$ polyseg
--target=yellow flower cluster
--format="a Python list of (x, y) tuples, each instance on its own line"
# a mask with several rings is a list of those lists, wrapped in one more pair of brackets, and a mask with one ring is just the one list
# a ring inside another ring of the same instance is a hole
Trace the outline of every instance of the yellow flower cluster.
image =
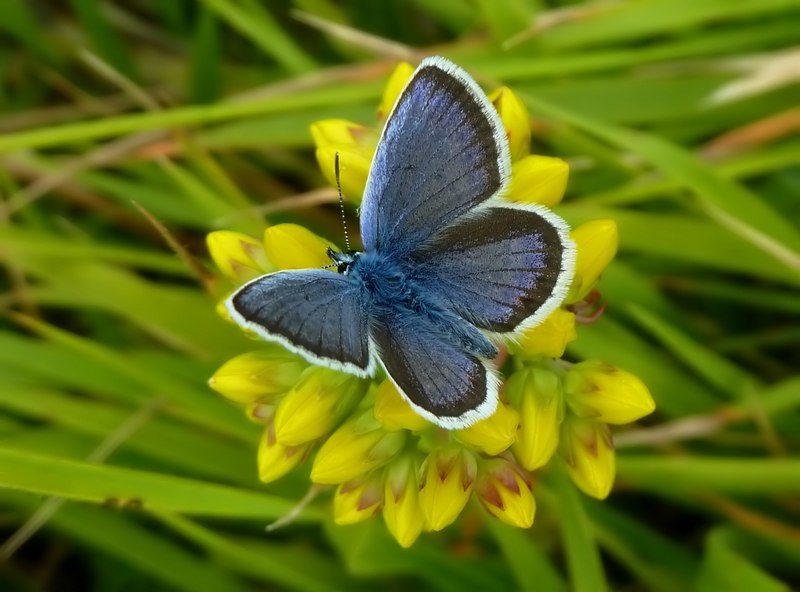
[[(617, 232), (613, 220), (598, 220), (582, 224), (571, 233), (577, 247), (576, 275), (566, 301), (541, 324), (523, 333), (508, 349), (514, 371), (505, 380), (499, 407), (492, 416), (462, 430), (445, 431), (415, 414), (388, 379), (364, 380), (310, 364), (278, 345), (263, 343), (258, 351), (241, 355), (224, 364), (210, 380), (211, 387), (230, 399), (245, 406), (250, 417), (266, 426), (258, 454), (259, 477), (266, 482), (276, 480), (313, 455), (311, 481), (336, 486), (334, 516), (338, 524), (354, 523), (381, 513), (390, 532), (403, 547), (410, 546), (423, 531), (439, 531), (455, 521), (473, 495), (492, 516), (517, 527), (529, 527), (535, 518), (534, 473), (557, 455), (565, 461), (574, 483), (587, 494), (602, 499), (608, 495), (615, 476), (614, 452), (608, 424), (627, 424), (652, 412), (655, 405), (644, 383), (626, 371), (595, 360), (573, 364), (560, 360), (568, 343), (576, 338), (576, 314), (570, 309), (579, 308), (616, 252)], [(235, 232), (219, 231), (208, 235), (209, 252), (221, 271), (237, 285), (259, 275), (281, 269), (321, 267), (329, 263), (325, 252), (330, 244), (299, 225), (281, 224), (267, 228), (262, 241)], [(507, 130), (512, 156), (512, 181), (507, 200), (556, 206), (567, 187), (568, 164), (560, 159), (529, 154), (530, 126), (527, 109), (507, 87), (489, 94)], [(332, 184), (334, 155), (339, 152), (342, 190), (347, 197), (362, 196), (378, 135), (377, 130), (343, 120), (325, 120), (311, 126), (320, 166)], [(379, 117), (384, 120), (414, 68), (402, 63), (391, 77), (379, 109)]]

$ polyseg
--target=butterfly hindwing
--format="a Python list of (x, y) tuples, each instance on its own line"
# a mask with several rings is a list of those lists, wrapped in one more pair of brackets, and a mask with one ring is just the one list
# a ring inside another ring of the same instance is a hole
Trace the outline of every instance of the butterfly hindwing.
[(463, 70), (441, 58), (428, 58), (421, 63), (402, 92), (386, 124), (373, 160), (361, 208), (361, 235), (366, 250), (389, 250), (399, 259), (456, 218), (505, 189), (508, 182), (510, 168), (506, 136), (498, 115), (478, 86)]
[(234, 320), (243, 327), (250, 329), (266, 339), (279, 342), (313, 362), (363, 376), (371, 374), (372, 368), (368, 334), (368, 317), (365, 310), (362, 287), (345, 276), (321, 269), (282, 271), (262, 276), (244, 285), (227, 300), (227, 308)]
[(486, 207), (441, 230), (428, 243), (421, 245), (411, 256), (415, 277), (420, 284), (460, 315), (479, 328), (499, 333), (511, 332), (520, 327), (537, 323), (548, 315), (562, 302), (572, 278), (575, 254), (566, 223), (547, 209), (509, 204), (505, 206)]
[(407, 311), (398, 310), (375, 319), (371, 327), (371, 335), (385, 370), (403, 395), (420, 415), (441, 426), (450, 429), (462, 428), (490, 415), (496, 408), (499, 382), (486, 361), (468, 351), (449, 335), (441, 331), (425, 316), (414, 315)]

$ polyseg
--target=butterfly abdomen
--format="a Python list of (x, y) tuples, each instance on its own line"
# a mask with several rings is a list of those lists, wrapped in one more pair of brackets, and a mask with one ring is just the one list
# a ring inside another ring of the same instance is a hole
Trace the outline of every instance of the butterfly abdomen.
[(498, 350), (481, 331), (437, 300), (434, 294), (423, 287), (405, 272), (402, 267), (390, 259), (376, 252), (368, 252), (360, 255), (349, 270), (348, 275), (363, 285), (364, 291), (368, 296), (368, 312), (378, 323), (382, 319), (391, 319), (396, 322), (413, 324), (420, 317), (426, 317), (430, 322), (423, 325), (439, 337), (464, 348), (468, 351), (483, 358), (491, 359), (497, 355)]

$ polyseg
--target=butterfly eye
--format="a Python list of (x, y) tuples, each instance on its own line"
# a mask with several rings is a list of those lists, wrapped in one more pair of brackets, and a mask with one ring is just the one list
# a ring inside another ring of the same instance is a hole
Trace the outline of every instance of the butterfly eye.
[(327, 249), (327, 254), (336, 266), (338, 273), (346, 274), (357, 258), (357, 253), (350, 251), (345, 253), (337, 252), (330, 248)]

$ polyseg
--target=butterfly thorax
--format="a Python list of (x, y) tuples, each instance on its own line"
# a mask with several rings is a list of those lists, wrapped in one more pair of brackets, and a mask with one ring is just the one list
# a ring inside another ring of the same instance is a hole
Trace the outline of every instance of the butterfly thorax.
[(363, 253), (354, 253), (343, 273), (361, 285), (364, 291), (364, 299), (367, 304), (368, 314), (383, 318), (387, 316), (413, 323), (414, 318), (421, 316), (429, 318), (439, 334), (452, 342), (460, 344), (471, 352), (484, 358), (494, 358), (499, 351), (483, 333), (454, 312), (446, 303), (440, 301), (420, 284), (400, 263), (378, 252), (372, 251)]

